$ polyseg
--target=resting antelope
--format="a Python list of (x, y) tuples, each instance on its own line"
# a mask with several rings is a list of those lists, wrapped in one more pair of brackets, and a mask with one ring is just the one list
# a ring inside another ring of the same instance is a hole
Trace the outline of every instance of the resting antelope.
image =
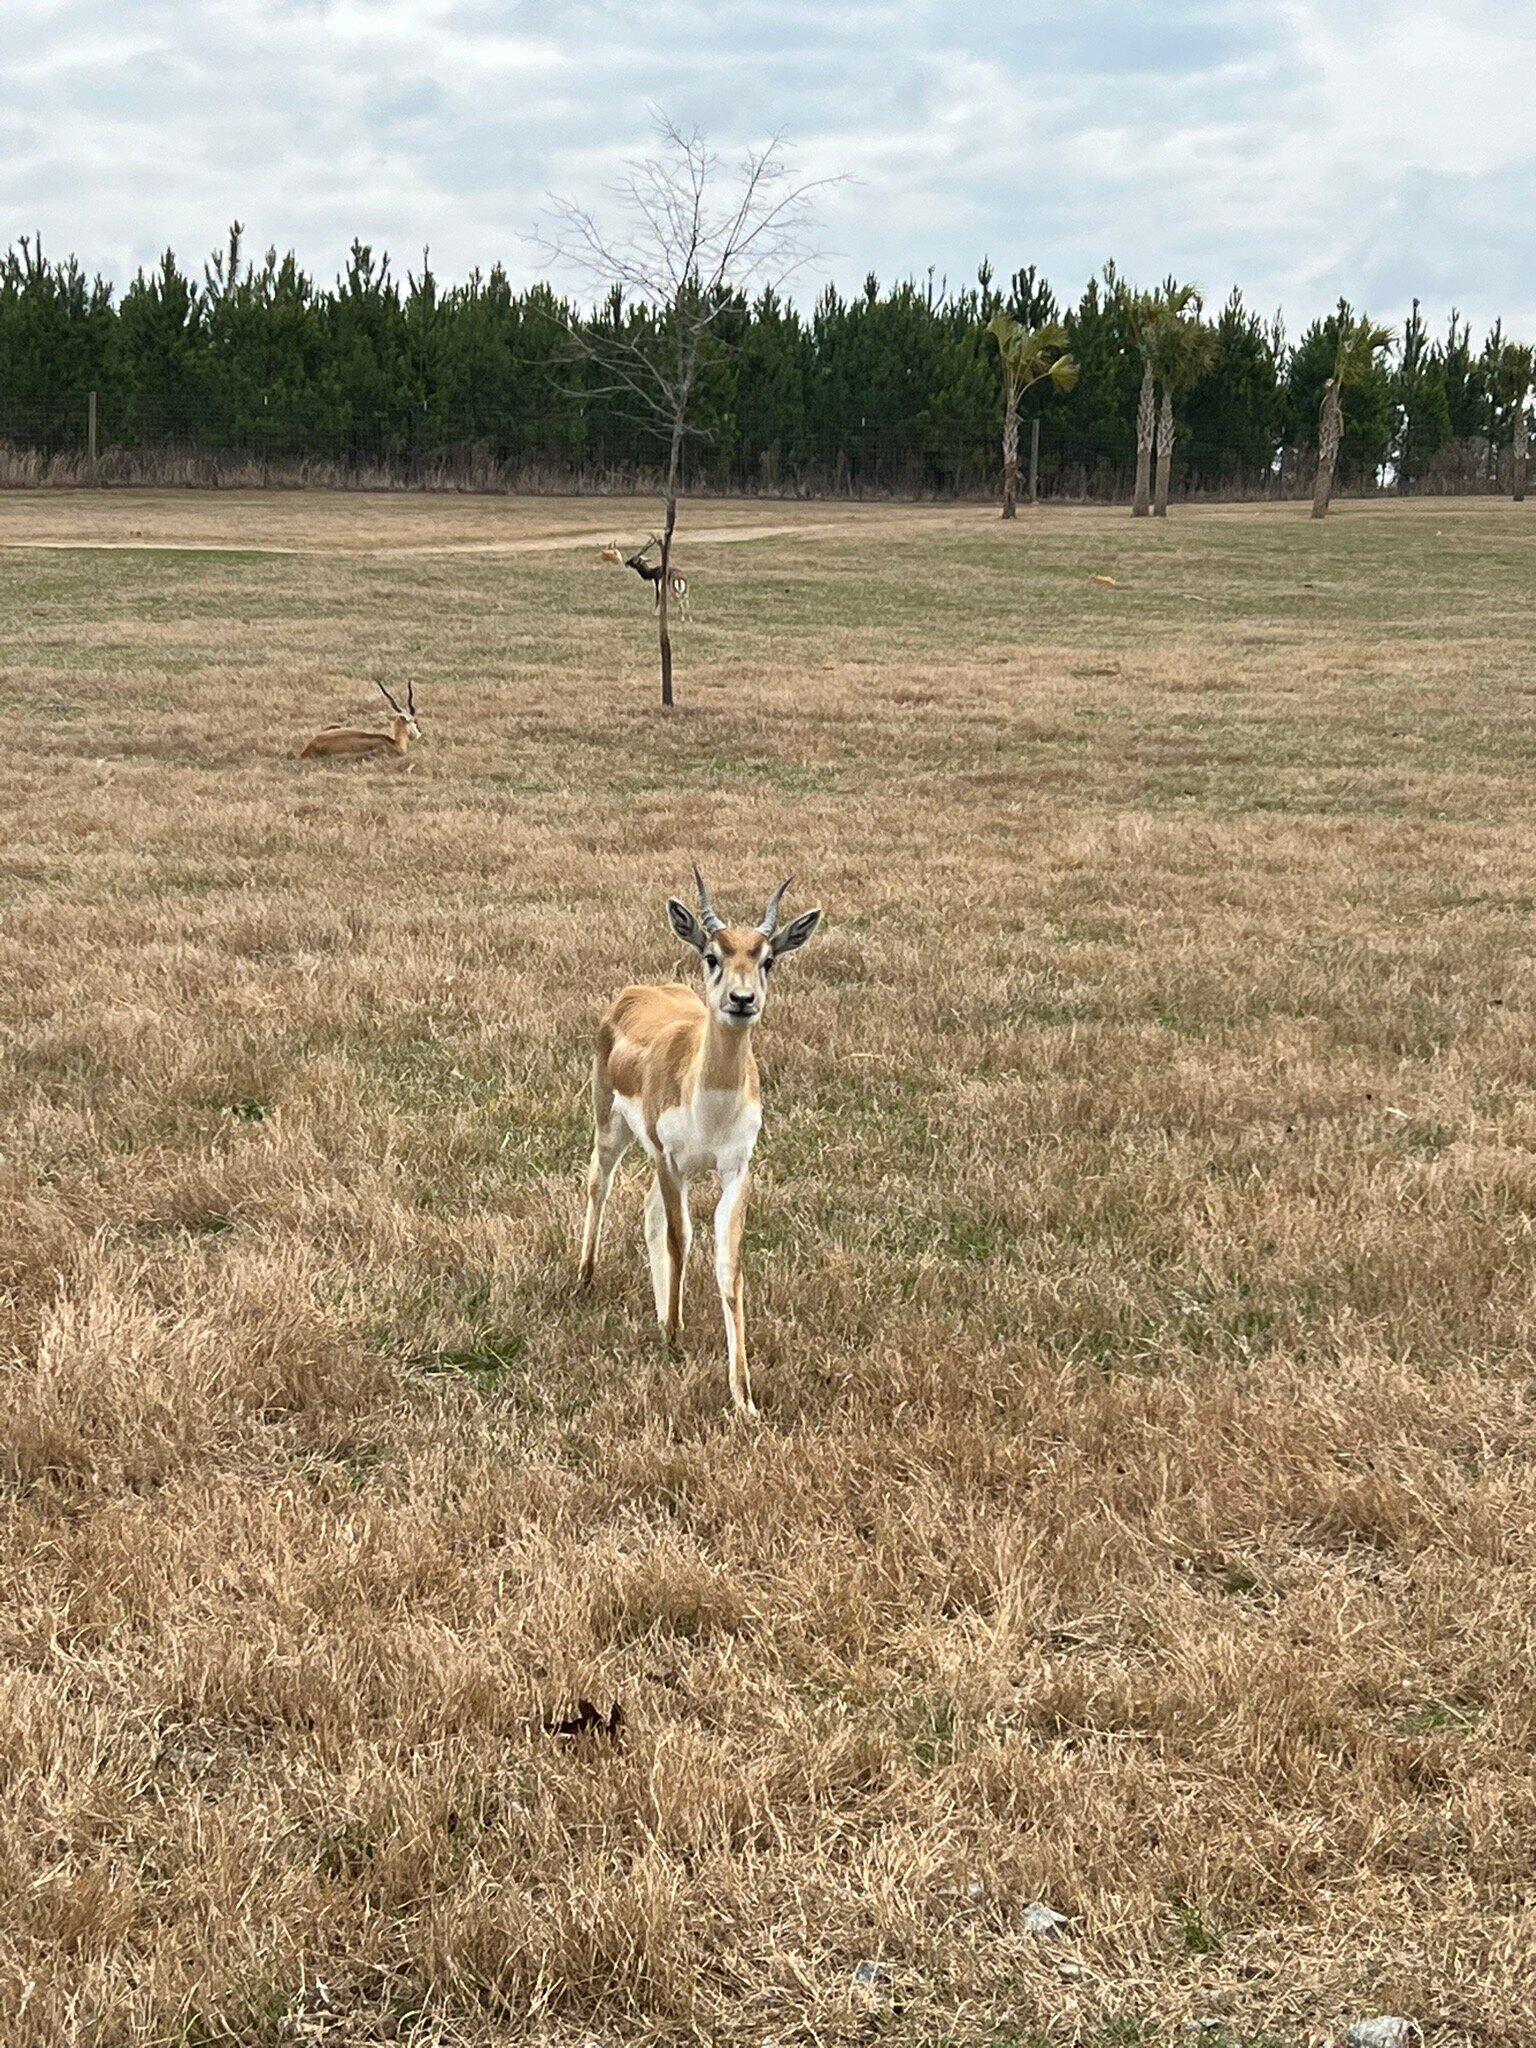
[(408, 684), (407, 708), (403, 709), (381, 682), (376, 684), (394, 713), (391, 730), (384, 731), (336, 726), (325, 727), (309, 741), (301, 751), (299, 758), (324, 757), (354, 757), (391, 750), (401, 757), (406, 755), (410, 741), (421, 737), (414, 704), (414, 682)]
[(820, 908), (804, 912), (781, 929), (776, 920), (789, 880), (777, 888), (759, 925), (728, 928), (715, 912), (698, 868), (699, 916), (676, 898), (666, 904), (672, 930), (701, 955), (706, 997), (682, 986), (635, 986), (621, 991), (600, 1022), (593, 1073), (594, 1147), (588, 1175), (580, 1279), (588, 1285), (593, 1273), (604, 1209), (615, 1168), (632, 1141), (638, 1141), (656, 1170), (645, 1204), (645, 1227), (657, 1316), (670, 1342), (680, 1331), (683, 1276), (691, 1241), (689, 1182), (699, 1173), (716, 1172), (720, 1190), (714, 1218), (716, 1276), (725, 1320), (731, 1397), (739, 1415), (755, 1416), (747, 1365), (740, 1246), (750, 1163), (761, 1125), (759, 1078), (750, 1037), (765, 1005), (768, 980), (776, 960), (806, 944), (823, 916)]

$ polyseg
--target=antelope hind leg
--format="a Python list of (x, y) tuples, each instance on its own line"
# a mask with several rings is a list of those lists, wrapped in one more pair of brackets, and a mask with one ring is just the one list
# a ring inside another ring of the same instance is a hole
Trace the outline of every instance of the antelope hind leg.
[(588, 1286), (593, 1277), (606, 1205), (614, 1174), (628, 1146), (629, 1136), (620, 1119), (613, 1119), (606, 1131), (600, 1131), (595, 1141), (587, 1176), (587, 1196), (578, 1284)]

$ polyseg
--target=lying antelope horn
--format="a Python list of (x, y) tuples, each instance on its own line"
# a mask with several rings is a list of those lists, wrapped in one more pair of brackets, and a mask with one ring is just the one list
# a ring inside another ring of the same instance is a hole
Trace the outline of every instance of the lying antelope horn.
[(724, 928), (723, 920), (715, 913), (708, 890), (697, 864), (693, 868), (700, 900), (701, 921), (707, 934), (711, 937)]
[(380, 682), (375, 683), (395, 713), (401, 716), (405, 715), (402, 711), (400, 706), (386, 687)]
[(783, 898), (793, 880), (792, 876), (786, 878), (775, 891), (770, 899), (762, 920), (758, 928), (771, 940), (777, 929), (779, 909)]

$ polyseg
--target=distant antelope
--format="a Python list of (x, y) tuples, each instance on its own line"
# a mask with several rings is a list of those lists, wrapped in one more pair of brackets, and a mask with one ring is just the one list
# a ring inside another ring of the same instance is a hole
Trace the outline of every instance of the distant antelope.
[(335, 725), (322, 729), (302, 749), (299, 758), (324, 757), (356, 757), (391, 750), (401, 757), (406, 755), (410, 741), (421, 739), (414, 703), (414, 682), (408, 684), (407, 707), (403, 710), (382, 683), (376, 684), (395, 714), (388, 732)]
[[(662, 573), (660, 563), (648, 560), (650, 548), (661, 545), (654, 536), (646, 546), (625, 559), (624, 565), (630, 568), (653, 587), (654, 608), (659, 609), (661, 595)], [(667, 581), (669, 596), (683, 604), (687, 597), (688, 587), (687, 579), (674, 567), (669, 567)]]
[(810, 909), (780, 929), (776, 920), (789, 880), (776, 889), (758, 926), (728, 928), (714, 911), (703, 877), (695, 867), (700, 915), (675, 898), (666, 904), (672, 930), (702, 956), (706, 998), (683, 986), (632, 986), (619, 993), (600, 1022), (593, 1073), (594, 1147), (589, 1170), (580, 1273), (583, 1286), (592, 1279), (606, 1199), (615, 1169), (632, 1141), (638, 1141), (656, 1170), (644, 1212), (657, 1317), (671, 1342), (680, 1332), (682, 1280), (691, 1242), (689, 1183), (698, 1173), (717, 1172), (720, 1190), (714, 1214), (715, 1268), (726, 1328), (730, 1392), (737, 1414), (755, 1416), (747, 1364), (740, 1245), (750, 1165), (761, 1124), (759, 1075), (750, 1040), (766, 999), (768, 977), (777, 959), (805, 945), (816, 929), (823, 912)]

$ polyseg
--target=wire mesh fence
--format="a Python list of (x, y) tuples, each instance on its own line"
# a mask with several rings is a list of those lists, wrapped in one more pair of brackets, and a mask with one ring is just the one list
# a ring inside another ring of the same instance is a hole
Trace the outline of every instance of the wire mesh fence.
[[(79, 392), (41, 406), (0, 405), (0, 487), (63, 485), (318, 486), (617, 495), (655, 493), (665, 459), (655, 436), (621, 423), (590, 419), (568, 408), (543, 414), (236, 402), (213, 396), (173, 404)], [(1001, 495), (999, 443), (953, 432), (918, 417), (902, 430), (757, 437), (738, 431), (691, 439), (685, 448), (683, 486), (690, 495), (988, 500)], [(1026, 424), (1021, 446), (1020, 495), (1023, 499), (1114, 503), (1131, 499), (1137, 455), (1132, 432), (1087, 439), (1063, 416)], [(1237, 449), (1196, 431), (1175, 441), (1170, 495), (1181, 501), (1291, 499), (1310, 495), (1316, 456), (1306, 443)], [(1407, 485), (1388, 463), (1341, 463), (1339, 494), (1490, 494), (1510, 488), (1513, 459), (1476, 437), (1447, 444)]]

